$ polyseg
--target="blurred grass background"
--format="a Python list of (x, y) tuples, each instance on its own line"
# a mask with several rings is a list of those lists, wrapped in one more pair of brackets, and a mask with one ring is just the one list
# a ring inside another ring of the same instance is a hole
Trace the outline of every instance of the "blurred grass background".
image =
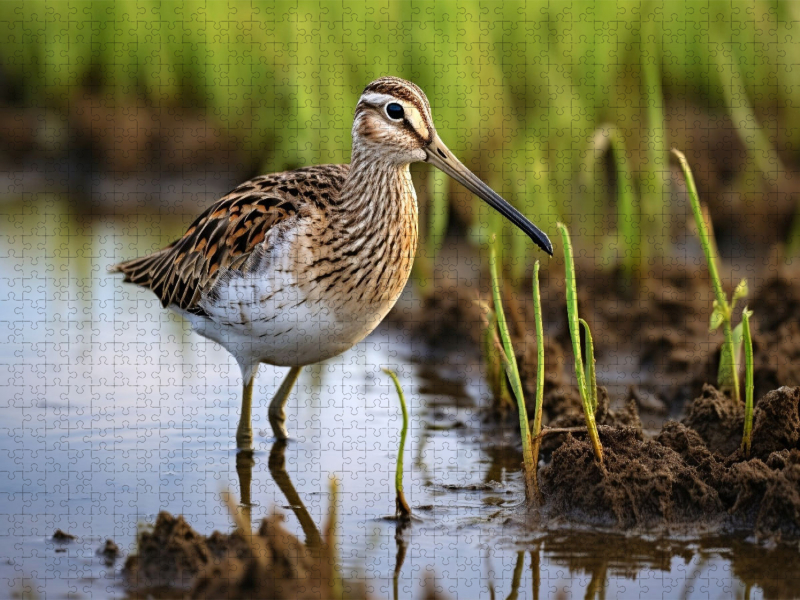
[[(671, 255), (670, 230), (676, 195), (667, 151), (674, 146), (684, 150), (697, 176), (702, 199), (709, 204), (720, 239), (745, 237), (764, 246), (789, 239), (796, 201), (792, 173), (798, 163), (800, 92), (800, 4), (773, 0), (718, 2), (679, 1), (615, 2), (506, 1), (502, 2), (300, 2), (234, 1), (166, 2), (135, 0), (104, 2), (4, 1), (0, 18), (0, 125), (10, 163), (24, 161), (27, 152), (69, 153), (85, 149), (88, 159), (115, 173), (201, 169), (229, 162), (248, 175), (319, 163), (349, 161), (351, 116), (361, 90), (372, 79), (389, 74), (413, 80), (427, 92), (441, 137), (462, 160), (553, 237), (556, 221), (564, 220), (575, 234), (577, 249), (594, 257), (599, 266), (625, 265), (632, 271), (647, 271), (653, 258)], [(504, 257), (513, 275), (522, 275), (533, 263), (533, 248), (520, 234), (480, 207), (458, 186), (439, 183), (417, 168), (427, 229), (440, 237), (446, 225), (446, 202), (476, 241), (486, 241), (490, 230), (504, 229)], [(423, 244), (428, 261), (440, 242)]]

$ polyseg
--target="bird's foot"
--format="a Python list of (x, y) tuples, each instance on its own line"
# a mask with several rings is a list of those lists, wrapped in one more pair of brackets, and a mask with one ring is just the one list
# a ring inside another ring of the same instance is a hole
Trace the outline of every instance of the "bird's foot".
[(237, 430), (236, 437), (237, 448), (240, 450), (253, 450), (253, 435), (251, 427), (244, 427), (240, 426)]
[(285, 413), (282, 407), (277, 407), (275, 410), (271, 405), (268, 413), (269, 419), (276, 440), (281, 441), (285, 441), (289, 439), (288, 433), (285, 426)]

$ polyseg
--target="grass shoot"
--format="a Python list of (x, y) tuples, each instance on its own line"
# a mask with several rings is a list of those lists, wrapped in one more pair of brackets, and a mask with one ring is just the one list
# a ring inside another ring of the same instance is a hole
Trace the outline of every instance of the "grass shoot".
[(753, 405), (754, 383), (754, 366), (753, 351), (750, 324), (751, 311), (745, 308), (742, 315), (743, 337), (744, 345), (746, 382), (745, 380), (745, 413), (744, 428), (742, 444), (745, 453), (748, 458), (750, 454), (752, 427), (753, 425)]
[(400, 520), (408, 520), (411, 515), (411, 510), (405, 498), (403, 488), (403, 457), (404, 449), (408, 428), (408, 423), (409, 419), (407, 407), (401, 385), (395, 373), (387, 368), (382, 370), (389, 375), (393, 382), (399, 398), (402, 414), (403, 422), (401, 431), (395, 479), (396, 503), (396, 517)]
[(718, 385), (720, 389), (732, 392), (734, 399), (740, 399), (737, 361), (737, 352), (731, 320), (736, 303), (748, 294), (747, 282), (744, 278), (734, 290), (730, 303), (726, 300), (717, 266), (718, 252), (710, 226), (710, 220), (705, 218), (701, 207), (697, 190), (691, 170), (685, 157), (679, 150), (673, 149), (673, 153), (678, 159), (686, 181), (687, 189), (700, 240), (707, 262), (715, 296), (712, 314), (710, 320), (710, 332), (722, 326), (724, 337), (718, 375)]
[[(603, 454), (594, 416), (595, 408), (592, 397), (596, 405), (596, 386), (594, 391), (590, 391), (583, 360), (581, 355), (579, 322), (577, 301), (576, 280), (572, 248), (568, 230), (564, 224), (560, 223), (557, 226), (561, 234), (564, 248), (566, 276), (566, 293), (569, 330), (572, 342), (575, 364), (575, 370), (579, 391), (582, 401), (588, 433), (596, 456), (599, 462), (603, 464)], [(594, 379), (594, 356), (587, 356), (587, 362), (592, 364), (592, 379)], [(584, 322), (587, 332), (589, 327)], [(586, 348), (590, 347), (589, 341)]]
[(580, 317), (579, 322), (583, 326), (585, 334), (585, 351), (584, 349), (586, 372), (586, 381), (590, 398), (590, 405), (594, 415), (597, 411), (597, 388), (595, 368), (595, 363), (593, 341), (588, 323)]
[[(601, 189), (605, 184), (601, 172), (604, 158), (610, 149), (614, 162), (616, 188), (616, 212), (617, 230), (615, 243), (604, 243), (603, 246), (609, 253), (605, 260), (613, 261), (618, 260), (621, 267), (625, 284), (630, 286), (634, 278), (638, 277), (644, 269), (642, 264), (644, 260), (642, 244), (641, 216), (639, 210), (640, 205), (634, 180), (628, 159), (626, 146), (619, 129), (612, 125), (604, 125), (595, 132), (593, 143), (594, 149), (594, 159), (591, 167), (595, 171), (594, 184), (595, 189)], [(614, 258), (610, 256), (616, 246), (618, 257)], [(594, 210), (602, 210), (599, 206)]]
[(521, 380), (502, 304), (495, 249), (492, 242), (490, 249), (490, 266), (493, 297), (496, 319), (502, 345), (499, 349), (499, 354), (512, 389), (516, 398), (519, 414), (519, 423), (522, 441), (526, 498), (529, 503), (535, 502), (538, 497), (535, 486), (536, 474), (536, 465), (533, 460), (532, 442)]
[(497, 333), (497, 324), (494, 312), (488, 305), (481, 303), (485, 310), (485, 325), (482, 348), (486, 371), (487, 382), (492, 393), (493, 407), (502, 413), (514, 406), (514, 401), (511, 397), (501, 355), (501, 349), (495, 344)]
[(540, 260), (535, 261), (533, 275), (533, 297), (537, 347), (537, 363), (535, 409), (532, 431), (533, 441), (532, 453), (534, 484), (537, 494), (536, 498), (541, 504), (542, 500), (538, 485), (537, 467), (538, 463), (538, 456), (541, 443), (542, 413), (544, 389), (544, 340), (539, 280)]

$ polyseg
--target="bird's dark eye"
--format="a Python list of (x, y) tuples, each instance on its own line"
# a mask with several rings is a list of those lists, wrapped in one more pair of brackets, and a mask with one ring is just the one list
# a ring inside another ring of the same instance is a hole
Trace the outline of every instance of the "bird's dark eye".
[(400, 104), (396, 103), (389, 103), (386, 107), (386, 112), (389, 117), (394, 120), (399, 120), (403, 118), (404, 114), (404, 109)]

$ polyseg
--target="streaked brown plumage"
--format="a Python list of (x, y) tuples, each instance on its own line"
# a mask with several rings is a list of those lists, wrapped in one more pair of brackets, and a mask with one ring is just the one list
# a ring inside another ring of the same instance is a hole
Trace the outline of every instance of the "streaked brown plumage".
[(352, 164), (317, 166), (257, 177), (241, 185), (206, 210), (175, 243), (151, 255), (121, 263), (112, 269), (125, 274), (125, 280), (153, 290), (163, 303), (188, 317), (197, 333), (223, 344), (238, 360), (244, 379), (243, 409), (236, 441), (241, 448), (251, 446), (250, 409), (253, 377), (260, 362), (293, 367), (270, 406), (270, 421), (277, 438), (285, 438), (283, 406), (302, 366), (336, 356), (365, 337), (379, 323), (395, 303), (408, 279), (416, 250), (418, 219), (416, 198), (408, 167), (411, 162), (428, 161), (457, 179), (521, 227), (546, 251), (553, 252), (546, 237), (456, 160), (435, 133), (427, 98), (417, 86), (401, 79), (386, 76), (366, 87), (354, 112)]
[(240, 185), (210, 207), (195, 220), (183, 236), (159, 252), (114, 266), (114, 270), (125, 273), (124, 281), (134, 283), (150, 289), (160, 298), (163, 308), (172, 305), (192, 313), (203, 315), (204, 311), (199, 304), (204, 293), (210, 292), (221, 274), (229, 270), (245, 271), (253, 266), (246, 263), (252, 254), (265, 239), (272, 227), (305, 209), (304, 204), (309, 203), (324, 211), (333, 197), (337, 197), (349, 170), (349, 165), (322, 165), (288, 172), (259, 176)]

